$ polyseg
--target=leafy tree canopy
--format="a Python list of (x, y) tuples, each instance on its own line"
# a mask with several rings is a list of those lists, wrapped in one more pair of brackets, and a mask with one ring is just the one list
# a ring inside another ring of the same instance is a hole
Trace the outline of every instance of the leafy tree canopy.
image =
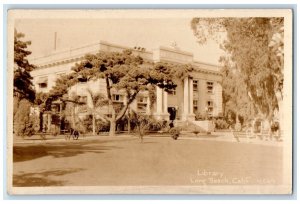
[(236, 115), (236, 119), (240, 116), (247, 121), (251, 120), (254, 116), (257, 111), (249, 98), (246, 85), (241, 76), (241, 74), (238, 69), (234, 68), (234, 65), (230, 64), (227, 58), (221, 58), (223, 65), (221, 72), (223, 76), (222, 82), (223, 112), (226, 117), (230, 115), (230, 112), (234, 112), (237, 116)]
[(107, 96), (109, 106), (113, 107), (112, 89), (113, 90), (121, 90), (125, 91), (127, 104), (117, 113), (112, 107), (112, 116), (106, 118), (109, 122), (114, 123), (123, 117), (128, 107), (133, 101), (140, 91), (153, 90), (153, 85), (159, 86), (159, 87), (168, 92), (176, 88), (176, 84), (174, 78), (187, 75), (186, 73), (192, 69), (190, 65), (177, 65), (175, 66), (169, 63), (159, 62), (160, 63), (145, 62), (144, 59), (139, 56), (135, 56), (129, 49), (122, 52), (100, 52), (96, 54), (89, 54), (79, 63), (72, 68), (73, 72), (71, 74), (63, 76), (57, 80), (55, 85), (49, 94), (49, 99), (54, 100), (61, 97), (68, 92), (69, 88), (74, 85), (80, 80), (91, 80), (104, 79), (106, 84), (106, 98)]
[[(220, 47), (225, 50), (228, 55), (227, 61), (232, 61), (234, 69), (230, 69), (229, 71), (233, 71), (236, 68), (240, 74), (243, 83), (245, 83), (249, 98), (256, 107), (259, 112), (268, 118), (271, 118), (275, 109), (278, 109), (278, 101), (277, 92), (282, 92), (283, 74), (283, 53), (280, 51), (283, 50), (283, 18), (194, 18), (191, 23), (191, 26), (198, 41), (201, 44), (205, 43), (210, 38), (215, 40), (220, 43)], [(226, 34), (225, 40), (221, 42), (220, 41), (225, 32)]]
[(176, 87), (174, 80), (173, 82), (174, 77), (181, 78), (188, 76), (188, 73), (194, 69), (189, 65), (182, 65), (160, 62), (154, 64), (150, 62), (145, 63), (143, 59), (139, 56), (134, 56), (130, 50), (127, 50), (121, 53), (117, 52), (100, 52), (96, 54), (90, 54), (86, 55), (84, 60), (77, 64), (72, 68), (73, 72), (67, 75), (61, 76), (56, 82), (56, 84), (50, 92), (49, 97), (55, 100), (68, 92), (69, 88), (77, 83), (79, 79), (91, 80), (106, 79), (110, 89), (114, 88), (118, 90), (125, 89), (129, 98), (136, 93), (143, 90), (148, 90), (151, 84), (158, 86), (166, 91), (170, 91)]
[(14, 96), (15, 96), (19, 98), (24, 98), (32, 102), (34, 101), (35, 97), (35, 93), (32, 82), (31, 83), (32, 78), (30, 74), (30, 70), (31, 72), (35, 67), (34, 65), (30, 64), (27, 58), (31, 53), (28, 49), (27, 51), (27, 46), (31, 44), (31, 42), (29, 41), (24, 41), (20, 40), (25, 36), (23, 33), (18, 33), (15, 29), (14, 38)]

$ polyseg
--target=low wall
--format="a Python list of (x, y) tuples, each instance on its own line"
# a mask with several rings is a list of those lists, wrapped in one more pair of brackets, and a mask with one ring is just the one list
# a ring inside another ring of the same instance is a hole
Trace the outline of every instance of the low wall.
[(192, 123), (198, 126), (208, 132), (214, 132), (214, 125), (212, 121), (206, 120), (204, 121), (191, 121)]

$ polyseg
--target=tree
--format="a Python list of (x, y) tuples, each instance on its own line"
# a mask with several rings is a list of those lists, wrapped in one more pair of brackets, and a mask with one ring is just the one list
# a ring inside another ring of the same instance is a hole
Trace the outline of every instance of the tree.
[(148, 128), (149, 130), (150, 121), (151, 121), (149, 116), (144, 115), (140, 114), (137, 113), (133, 111), (132, 118), (132, 123), (133, 121), (136, 127), (135, 128), (139, 136), (141, 142), (143, 142), (143, 138), (147, 130)]
[[(135, 56), (129, 49), (122, 52), (105, 52), (101, 51), (96, 54), (89, 54), (84, 57), (84, 60), (77, 64), (72, 68), (73, 72), (57, 80), (55, 87), (50, 92), (51, 100), (54, 100), (60, 97), (64, 94), (67, 93), (70, 87), (77, 83), (79, 78), (83, 78), (86, 80), (91, 80), (104, 79), (106, 86), (106, 97), (108, 102), (108, 106), (110, 111), (110, 115), (102, 115), (103, 118), (110, 123), (110, 136), (115, 135), (116, 124), (124, 115), (128, 109), (129, 106), (134, 100), (140, 91), (145, 91), (149, 89), (151, 85), (155, 85), (167, 91), (173, 90), (176, 86), (175, 82), (173, 80), (173, 76), (172, 67), (165, 63), (157, 63), (155, 64), (144, 61), (140, 56)], [(114, 106), (113, 97), (113, 92), (122, 90), (124, 92), (126, 101), (125, 105), (118, 111), (119, 107)]]
[(281, 99), (276, 95), (282, 95), (283, 71), (283, 54), (281, 50), (283, 50), (283, 28), (284, 18), (194, 18), (191, 23), (191, 26), (198, 41), (201, 44), (205, 43), (209, 38), (215, 39), (220, 39), (221, 33), (226, 33), (226, 39), (220, 43), (221, 48), (224, 49), (239, 72), (242, 80), (245, 85), (248, 96), (248, 100), (252, 102), (259, 114), (263, 116), (270, 121), (273, 117), (274, 111), (279, 109), (278, 105)]
[(15, 135), (24, 137), (25, 136), (31, 136), (34, 132), (35, 128), (35, 124), (37, 120), (36, 121), (34, 117), (30, 112), (31, 108), (31, 104), (28, 100), (24, 99), (21, 99), (18, 103), (16, 107), (17, 107), (14, 116), (14, 127), (13, 127)]
[(101, 93), (95, 93), (90, 89), (88, 87), (87, 91), (90, 96), (91, 100), (91, 104), (88, 106), (89, 114), (93, 115), (92, 116), (92, 127), (93, 135), (97, 134), (96, 133), (96, 115), (100, 115), (101, 118), (101, 114), (97, 114), (97, 111), (99, 107), (103, 106), (108, 104), (108, 102), (104, 95)]
[(68, 121), (72, 129), (75, 130), (80, 131), (78, 132), (83, 133), (87, 130), (86, 129), (83, 124), (83, 122), (79, 116), (80, 111), (77, 109), (81, 106), (86, 105), (86, 103), (81, 101), (81, 97), (75, 94), (76, 93), (71, 93), (67, 98), (63, 98), (63, 103), (66, 103), (65, 108), (63, 113), (63, 117)]
[(242, 117), (243, 121), (249, 121), (253, 118), (256, 111), (254, 108), (251, 99), (250, 101), (247, 92), (247, 88), (245, 82), (244, 82), (240, 72), (230, 61), (231, 60), (222, 56), (220, 60), (223, 65), (221, 72), (223, 76), (222, 81), (222, 88), (223, 108), (223, 112), (227, 119), (227, 120), (231, 120), (232, 114), (232, 111), (235, 115), (235, 119), (236, 123), (240, 122), (239, 116)]
[(35, 98), (35, 93), (32, 82), (31, 83), (32, 78), (30, 74), (30, 70), (31, 72), (35, 67), (34, 65), (30, 64), (27, 58), (31, 53), (32, 52), (27, 50), (27, 46), (31, 44), (31, 42), (29, 41), (23, 41), (20, 39), (26, 36), (22, 33), (18, 33), (15, 29), (14, 36), (14, 97), (21, 99), (25, 98), (31, 102), (33, 102)]
[[(36, 95), (34, 103), (37, 107), (38, 105), (39, 113), (39, 128), (40, 126), (39, 131), (42, 132), (43, 130), (43, 122), (44, 124), (43, 117), (44, 111), (45, 111), (47, 106), (47, 102), (49, 95), (48, 93), (41, 92), (37, 92), (39, 93), (36, 93)], [(48, 105), (49, 107), (49, 104)], [(49, 108), (50, 110), (50, 107)]]
[(36, 124), (36, 118), (30, 115), (30, 111), (33, 103), (35, 99), (35, 93), (32, 82), (31, 83), (32, 78), (30, 72), (36, 67), (29, 63), (27, 59), (31, 52), (27, 50), (27, 46), (32, 43), (29, 41), (22, 41), (21, 39), (25, 36), (23, 33), (19, 33), (15, 29), (14, 36), (14, 79), (13, 83), (14, 87), (13, 89), (14, 109), (13, 119), (14, 121), (14, 133), (19, 136), (30, 136), (34, 131)]

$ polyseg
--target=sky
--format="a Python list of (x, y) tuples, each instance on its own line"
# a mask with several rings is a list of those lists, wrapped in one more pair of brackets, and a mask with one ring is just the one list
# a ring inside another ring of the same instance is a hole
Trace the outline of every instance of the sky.
[(64, 50), (98, 42), (101, 40), (125, 46), (133, 47), (138, 46), (143, 47), (150, 51), (161, 46), (171, 46), (174, 41), (181, 50), (194, 53), (194, 59), (203, 62), (217, 64), (220, 56), (224, 53), (214, 41), (210, 41), (204, 45), (199, 45), (190, 26), (191, 18), (133, 18), (124, 19), (119, 18), (103, 19), (19, 19), (15, 21), (15, 27), (17, 31), (25, 34), (24, 40), (29, 40), (33, 43), (29, 46), (29, 50), (32, 51), (30, 58), (34, 58), (45, 55), (49, 55), (54, 51), (55, 31), (57, 34), (57, 50)]

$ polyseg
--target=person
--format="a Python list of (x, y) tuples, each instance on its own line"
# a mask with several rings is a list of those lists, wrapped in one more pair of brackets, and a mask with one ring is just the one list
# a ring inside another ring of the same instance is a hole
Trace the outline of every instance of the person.
[(174, 127), (174, 123), (173, 122), (175, 121), (172, 120), (169, 125), (170, 129)]
[(272, 138), (274, 134), (274, 136), (278, 141), (280, 137), (280, 129), (279, 122), (277, 121), (273, 121), (271, 125), (271, 130)]

